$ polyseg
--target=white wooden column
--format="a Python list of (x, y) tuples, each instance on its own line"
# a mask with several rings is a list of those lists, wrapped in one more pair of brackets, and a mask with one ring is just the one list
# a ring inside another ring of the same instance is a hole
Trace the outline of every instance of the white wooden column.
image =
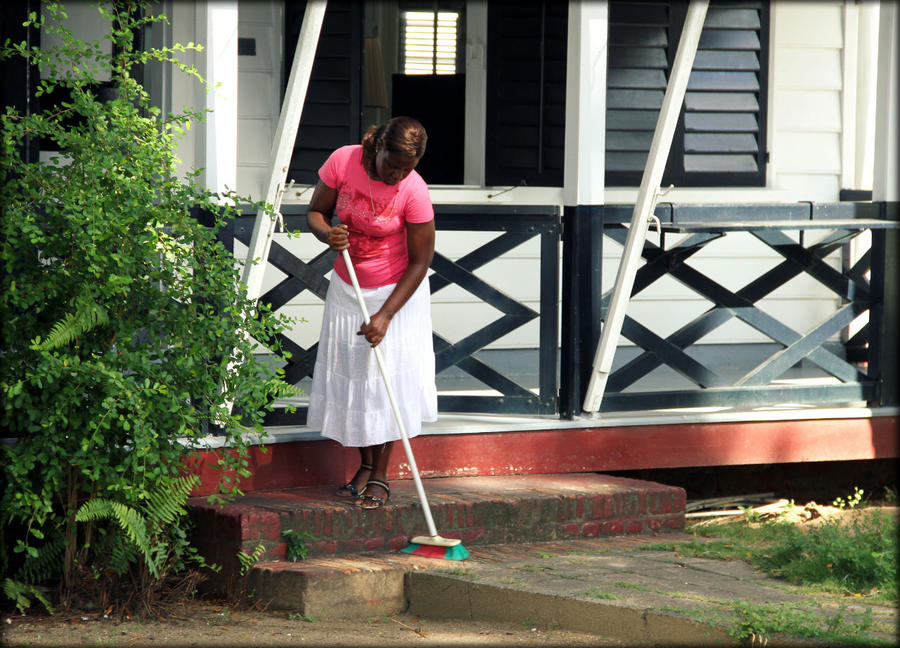
[[(276, 130), (271, 148), (269, 172), (263, 186), (264, 202), (280, 212), (280, 194), (283, 190), (295, 144), (327, 4), (327, 0), (309, 0), (305, 10)], [(255, 300), (261, 296), (264, 275), (276, 222), (261, 208), (257, 214), (246, 259), (242, 273), (242, 282), (247, 286), (247, 298)]]
[(486, 128), (485, 122), (487, 87), (486, 53), (487, 45), (487, 0), (467, 0), (466, 7), (465, 129), (464, 156), (464, 185), (484, 186), (485, 170), (485, 150)]
[(843, 11), (842, 83), (841, 104), (842, 123), (841, 130), (841, 168), (840, 189), (860, 189), (855, 185), (856, 172), (856, 113), (860, 105), (858, 93), (859, 47), (859, 7), (857, 3), (845, 0)]
[(569, 5), (567, 57), (565, 150), (563, 199), (566, 206), (602, 204), (604, 199), (607, 55), (608, 49), (608, 3), (604, 0), (570, 0)]
[(877, 201), (900, 201), (900, 165), (898, 165), (898, 150), (900, 150), (900, 129), (898, 125), (900, 110), (900, 65), (897, 58), (900, 53), (900, 8), (895, 0), (882, 0), (880, 4), (880, 13), (878, 43), (878, 61), (876, 103), (875, 152), (873, 199)]
[(877, 2), (859, 2), (859, 46), (857, 81), (857, 92), (858, 102), (856, 110), (855, 174), (852, 189), (872, 189), (874, 169), (873, 160), (874, 156), (876, 109), (878, 38), (880, 6)]
[[(900, 152), (900, 81), (898, 77), (900, 73), (900, 7), (895, 0), (881, 0), (878, 41), (878, 53), (873, 200), (895, 202), (900, 200), (900, 162), (897, 157)], [(896, 230), (886, 230), (886, 249), (884, 299), (884, 315), (885, 329), (882, 344), (882, 367), (883, 391), (887, 405), (896, 405), (898, 389), (900, 389), (900, 369), (895, 361), (900, 351), (900, 340), (895, 329), (900, 318), (900, 259), (897, 254), (900, 247), (900, 233)]]
[(206, 188), (219, 193), (237, 187), (237, 134), (238, 60), (237, 51), (238, 29), (238, 0), (208, 0), (198, 4), (198, 18), (205, 38), (200, 41), (204, 46), (203, 67), (201, 73), (208, 83), (209, 89), (205, 96), (205, 108), (212, 111), (206, 114), (206, 121), (202, 122), (204, 131), (202, 161), (199, 166), (204, 168), (203, 182)]

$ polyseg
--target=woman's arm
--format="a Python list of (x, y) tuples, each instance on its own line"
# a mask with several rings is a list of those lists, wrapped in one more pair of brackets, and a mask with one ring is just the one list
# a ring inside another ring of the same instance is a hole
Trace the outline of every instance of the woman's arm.
[(434, 254), (435, 234), (434, 220), (422, 223), (406, 223), (409, 264), (389, 297), (378, 312), (371, 316), (369, 324), (362, 326), (357, 334), (364, 335), (367, 341), (374, 347), (381, 342), (394, 315), (410, 298), (426, 275)]
[(320, 180), (317, 184), (307, 210), (307, 222), (311, 232), (315, 235), (317, 239), (329, 245), (333, 250), (340, 251), (349, 247), (348, 228), (343, 224), (331, 227), (331, 218), (337, 201), (338, 191), (326, 185)]

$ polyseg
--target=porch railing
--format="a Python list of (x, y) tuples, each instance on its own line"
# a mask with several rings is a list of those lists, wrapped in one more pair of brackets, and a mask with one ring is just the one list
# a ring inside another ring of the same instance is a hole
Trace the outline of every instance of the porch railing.
[[(896, 250), (885, 243), (898, 226), (896, 209), (881, 203), (798, 203), (771, 205), (658, 205), (654, 214), (663, 222), (659, 244), (648, 238), (643, 250), (644, 265), (638, 270), (632, 298), (665, 277), (672, 278), (711, 305), (668, 335), (660, 335), (630, 316), (626, 317), (621, 334), (635, 345), (637, 352), (616, 354), (630, 356), (611, 372), (600, 411), (609, 411), (704, 407), (748, 407), (796, 403), (821, 405), (864, 401), (870, 405), (885, 403), (885, 361), (896, 356), (896, 333), (885, 334), (896, 329), (896, 278), (885, 276), (889, 253), (896, 264)], [(584, 388), (610, 295), (602, 291), (600, 264), (607, 241), (624, 242), (632, 207), (610, 205), (567, 209), (564, 221), (566, 229), (561, 414), (569, 417), (579, 414)], [(782, 260), (735, 290), (724, 286), (720, 277), (704, 274), (688, 261), (712, 242), (738, 232), (749, 233)], [(760, 301), (804, 273), (829, 290), (837, 307), (809, 330), (799, 331), (760, 306)], [(757, 345), (766, 354), (737, 376), (724, 376), (722, 357), (704, 357), (697, 343), (729, 321), (737, 320), (764, 336), (768, 344)], [(663, 365), (691, 383), (689, 388), (644, 390), (632, 386)], [(815, 367), (814, 380), (779, 381), (786, 371), (802, 363)], [(852, 260), (848, 254), (849, 244), (866, 232), (871, 233), (871, 243)], [(859, 329), (847, 336), (851, 323)], [(886, 305), (886, 279), (890, 283)], [(814, 229), (820, 233), (810, 242)]]
[[(433, 295), (454, 284), (502, 315), (458, 340), (433, 334), (437, 375), (451, 368), (474, 379), (480, 387), (465, 394), (439, 394), (438, 405), (442, 412), (553, 414), (558, 413), (558, 335), (560, 210), (558, 206), (482, 206), (436, 205), (435, 210), (437, 232), (479, 232), (496, 233), (495, 237), (453, 259), (437, 251), (432, 262), (431, 291)], [(260, 298), (277, 311), (306, 289), (324, 301), (328, 285), (325, 276), (333, 267), (334, 253), (326, 250), (308, 261), (299, 258), (277, 242), (273, 242), (268, 262), (287, 276)], [(517, 300), (477, 275), (476, 271), (533, 238), (538, 238), (540, 251), (539, 306), (537, 310), (522, 301)], [(534, 356), (536, 364), (528, 373), (536, 377), (538, 385), (522, 384), (487, 361), (483, 352), (492, 343), (535, 319), (539, 321), (539, 338)], [(293, 385), (312, 375), (318, 344), (305, 349), (286, 336), (279, 336), (283, 347), (292, 356), (284, 361), (285, 379)], [(300, 406), (293, 414), (278, 408), (266, 417), (267, 426), (305, 424), (306, 409)], [(247, 244), (252, 232), (253, 218), (245, 217), (233, 222), (233, 231), (223, 233)], [(286, 228), (304, 230), (305, 216), (285, 214)]]
[[(797, 403), (815, 405), (856, 403), (896, 404), (897, 303), (896, 252), (898, 212), (896, 203), (795, 203), (766, 205), (658, 205), (655, 212), (662, 222), (663, 236), (648, 239), (632, 293), (636, 297), (664, 278), (673, 279), (708, 303), (708, 307), (670, 333), (659, 334), (633, 316), (626, 317), (622, 333), (633, 345), (620, 345), (600, 412), (701, 407), (750, 407)], [(602, 290), (603, 245), (623, 242), (632, 209), (628, 204), (565, 208), (561, 219), (558, 206), (440, 205), (436, 207), (438, 231), (497, 233), (484, 244), (475, 245), (454, 259), (437, 252), (432, 265), (431, 288), (433, 295), (454, 284), (502, 315), (459, 340), (434, 334), (437, 371), (463, 373), (481, 386), (466, 393), (444, 393), (439, 396), (440, 412), (555, 414), (567, 419), (578, 416), (609, 296)], [(747, 233), (778, 258), (776, 263), (736, 288), (691, 263), (712, 242), (739, 232)], [(512, 297), (475, 272), (534, 237), (540, 239), (539, 309)], [(278, 310), (305, 289), (324, 299), (333, 253), (325, 252), (306, 262), (275, 243), (268, 261), (287, 276), (261, 298)], [(808, 330), (799, 330), (764, 308), (765, 299), (801, 275), (816, 281), (834, 298), (834, 309)], [(766, 340), (751, 346), (760, 355), (745, 372), (723, 371), (721, 353), (703, 340), (725, 324), (739, 320)], [(486, 359), (493, 342), (536, 318), (539, 322), (538, 349), (521, 350), (534, 380), (523, 382)], [(317, 345), (303, 348), (286, 337), (281, 341), (292, 356), (285, 366), (286, 379), (295, 384), (312, 373)], [(662, 367), (688, 384), (685, 388), (647, 387), (649, 374)], [(305, 409), (290, 414), (278, 409), (267, 418), (266, 425), (298, 425), (305, 422)], [(818, 377), (812, 380), (781, 381), (785, 372), (802, 365)], [(233, 237), (248, 242), (252, 217), (233, 222)], [(849, 245), (865, 233), (872, 238), (851, 260)], [(304, 217), (287, 214), (287, 227), (298, 229)]]

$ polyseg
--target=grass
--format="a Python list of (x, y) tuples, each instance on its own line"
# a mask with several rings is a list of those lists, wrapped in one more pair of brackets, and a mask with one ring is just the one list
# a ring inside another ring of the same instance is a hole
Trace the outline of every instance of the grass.
[(612, 584), (613, 586), (625, 589), (631, 589), (639, 591), (650, 592), (658, 592), (661, 590), (656, 590), (652, 588), (642, 585), (627, 582), (623, 581), (614, 581)]
[(473, 579), (478, 578), (478, 574), (468, 569), (460, 567), (454, 568), (440, 568), (436, 570), (439, 573), (464, 577), (473, 578)]
[(304, 614), (300, 612), (294, 612), (288, 614), (288, 619), (297, 621), (301, 621), (305, 622), (312, 623), (316, 622), (316, 618)]
[(589, 590), (581, 594), (583, 596), (592, 598), (596, 599), (613, 600), (621, 598), (616, 595), (602, 590), (592, 585)]
[(524, 565), (511, 567), (515, 569), (528, 572), (538, 574), (551, 568), (547, 566), (539, 566), (528, 564)]
[[(870, 607), (860, 612), (851, 611), (846, 605), (822, 618), (815, 607), (784, 603), (772, 604), (756, 604), (745, 602), (736, 602), (733, 609), (737, 616), (737, 624), (729, 633), (734, 639), (742, 639), (751, 636), (766, 637), (774, 633), (779, 633), (846, 645), (892, 645), (888, 642), (871, 639), (867, 634), (875, 626)], [(889, 629), (879, 628), (884, 631)]]
[(877, 598), (891, 604), (897, 604), (897, 576), (898, 527), (896, 519), (876, 509), (860, 509), (850, 521), (827, 520), (816, 526), (805, 527), (777, 521), (748, 526), (746, 520), (728, 520), (720, 523), (695, 525), (687, 529), (698, 538), (689, 542), (652, 544), (643, 548), (649, 550), (670, 550), (683, 555), (725, 560), (743, 560), (764, 572), (795, 584), (833, 593)]
[(852, 611), (845, 606), (824, 617), (818, 606), (781, 603), (768, 603), (758, 604), (741, 601), (713, 601), (721, 606), (720, 610), (701, 612), (691, 609), (668, 606), (659, 610), (688, 616), (698, 621), (725, 625), (729, 636), (741, 642), (765, 645), (772, 634), (806, 638), (832, 645), (891, 646), (893, 642), (872, 638), (866, 634), (874, 630), (889, 634), (893, 630), (873, 620), (872, 613), (868, 608), (860, 612)]
[(657, 543), (641, 549), (674, 551), (678, 555), (724, 560), (743, 560), (763, 572), (810, 591), (852, 598), (853, 606), (842, 604), (824, 613), (819, 604), (805, 605), (774, 603), (755, 604), (743, 601), (717, 601), (730, 636), (741, 641), (762, 644), (773, 634), (783, 634), (845, 645), (894, 645), (872, 637), (872, 632), (889, 635), (896, 631), (873, 617), (870, 605), (897, 606), (898, 548), (898, 519), (875, 508), (860, 506), (859, 492), (843, 508), (854, 509), (851, 516), (827, 518), (816, 525), (795, 525), (780, 519), (762, 522), (749, 515), (734, 517), (713, 523), (707, 521), (690, 525), (686, 530), (696, 537), (689, 542)]

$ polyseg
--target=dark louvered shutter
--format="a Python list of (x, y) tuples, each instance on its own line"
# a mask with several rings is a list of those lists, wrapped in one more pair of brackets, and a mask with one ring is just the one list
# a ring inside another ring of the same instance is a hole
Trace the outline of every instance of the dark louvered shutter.
[[(768, 2), (727, 2), (711, 1), (662, 184), (681, 186), (763, 186), (765, 182), (765, 135), (767, 84)], [(686, 3), (618, 2), (610, 2), (610, 31), (606, 165), (607, 186), (634, 186), (639, 185), (686, 13)]]
[[(42, 101), (47, 104), (48, 97), (40, 98), (35, 96), (41, 74), (36, 66), (30, 66), (24, 58), (16, 56), (0, 60), (0, 94), (3, 100), (2, 106), (15, 108), (20, 114), (29, 115), (40, 111)], [(36, 0), (23, 0), (19, 2), (3, 3), (0, 7), (0, 43), (8, 38), (14, 43), (26, 41), (33, 46), (40, 46), (40, 29), (23, 26), (31, 12), (41, 15), (41, 3)], [(25, 160), (29, 162), (36, 162), (39, 156), (40, 142), (38, 138), (27, 138), (26, 147), (22, 152)]]
[(530, 2), (489, 2), (488, 8), (487, 82), (488, 88), (486, 124), (485, 183), (490, 185), (563, 186), (564, 154), (566, 54), (568, 3), (543, 0)]
[[(301, 183), (312, 184), (317, 181), (319, 168), (332, 151), (343, 145), (359, 143), (361, 136), (362, 103), (361, 92), (363, 41), (362, 36), (362, 3), (351, 0), (329, 0), (326, 10), (294, 150), (287, 178)], [(306, 2), (290, 0), (285, 3), (285, 59), (284, 82), (286, 87), (302, 23)]]

